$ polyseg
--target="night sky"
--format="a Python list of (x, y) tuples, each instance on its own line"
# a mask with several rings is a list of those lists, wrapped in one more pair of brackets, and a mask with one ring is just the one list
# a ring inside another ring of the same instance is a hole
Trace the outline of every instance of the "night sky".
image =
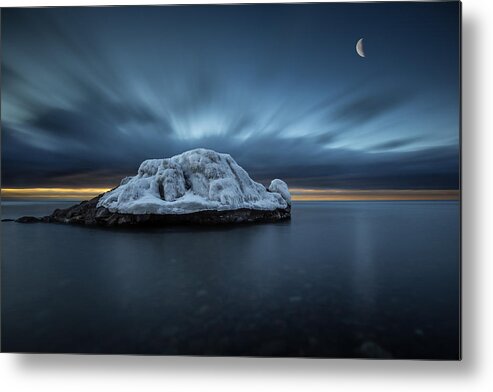
[[(200, 146), (231, 154), (255, 180), (266, 182), (277, 177), (286, 180), (290, 187), (366, 189), (454, 189), (459, 187), (459, 3), (453, 2), (430, 3), (379, 3), (283, 5), (3, 9), (1, 18), (2, 72), (1, 110), (2, 122), (2, 187), (61, 187), (116, 186), (122, 177), (135, 174), (142, 159), (167, 157)], [(364, 36), (366, 58), (358, 57), (354, 44)]]

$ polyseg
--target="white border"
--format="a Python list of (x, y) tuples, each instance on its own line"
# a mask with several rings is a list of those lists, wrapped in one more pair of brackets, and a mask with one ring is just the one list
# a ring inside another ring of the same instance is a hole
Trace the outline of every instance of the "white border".
[[(340, 360), (220, 358), (152, 357), (117, 356), (0, 354), (0, 384), (4, 391), (89, 391), (93, 390), (142, 391), (157, 389), (164, 391), (250, 391), (254, 390), (285, 391), (400, 391), (459, 391), (470, 392), (491, 390), (493, 383), (493, 283), (493, 259), (491, 252), (493, 212), (493, 203), (488, 199), (493, 193), (492, 175), (493, 161), (493, 127), (491, 123), (493, 80), (493, 52), (490, 47), (493, 36), (493, 2), (489, 0), (464, 0), (463, 5), (463, 296), (463, 362)], [(175, 3), (162, 1), (47, 1), (0, 0), (0, 6), (112, 5), (123, 4), (152, 4)], [(180, 1), (180, 3), (203, 3), (198, 1)], [(234, 2), (218, 0), (214, 3)]]

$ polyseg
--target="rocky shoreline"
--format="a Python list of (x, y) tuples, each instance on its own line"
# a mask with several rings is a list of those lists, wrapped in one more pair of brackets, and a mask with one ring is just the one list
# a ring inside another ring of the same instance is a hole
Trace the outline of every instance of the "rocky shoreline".
[(113, 212), (104, 207), (97, 207), (99, 201), (103, 194), (65, 209), (57, 209), (50, 215), (42, 217), (26, 216), (15, 219), (5, 219), (1, 221), (13, 221), (19, 223), (57, 223), (92, 226), (112, 227), (125, 226), (156, 226), (179, 225), (215, 225), (245, 223), (257, 223), (272, 222), (291, 219), (290, 207), (284, 209), (266, 210), (248, 209), (244, 208), (233, 210), (207, 210), (183, 214), (128, 214)]

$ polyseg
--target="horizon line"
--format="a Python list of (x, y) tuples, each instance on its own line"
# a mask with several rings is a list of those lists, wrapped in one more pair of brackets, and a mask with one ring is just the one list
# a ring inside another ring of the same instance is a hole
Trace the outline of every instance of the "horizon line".
[[(364, 201), (379, 200), (383, 201), (414, 200), (460, 200), (460, 189), (334, 189), (296, 188), (289, 188), (293, 201)], [(83, 200), (89, 199), (111, 190), (109, 187), (101, 188), (94, 187), (80, 188), (48, 187), (37, 187), (35, 188), (1, 188), (1, 198), (18, 199), (60, 199)]]

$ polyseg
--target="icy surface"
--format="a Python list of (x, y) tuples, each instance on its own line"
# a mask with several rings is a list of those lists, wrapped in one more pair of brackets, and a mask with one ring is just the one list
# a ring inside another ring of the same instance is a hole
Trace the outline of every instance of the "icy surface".
[(269, 189), (270, 192), (276, 192), (280, 194), (288, 203), (289, 204), (291, 204), (291, 195), (288, 189), (288, 188), (287, 184), (283, 181), (279, 179), (274, 179), (271, 183), (268, 189)]
[(106, 207), (112, 212), (139, 214), (181, 214), (207, 210), (233, 210), (243, 208), (265, 210), (285, 209), (291, 204), (291, 196), (285, 182), (278, 179), (273, 180), (268, 190), (262, 185), (252, 180), (246, 171), (239, 166), (230, 155), (204, 149), (194, 149), (167, 159), (153, 159), (144, 161), (141, 165), (136, 176), (124, 178), (119, 186), (103, 195), (97, 206)]

